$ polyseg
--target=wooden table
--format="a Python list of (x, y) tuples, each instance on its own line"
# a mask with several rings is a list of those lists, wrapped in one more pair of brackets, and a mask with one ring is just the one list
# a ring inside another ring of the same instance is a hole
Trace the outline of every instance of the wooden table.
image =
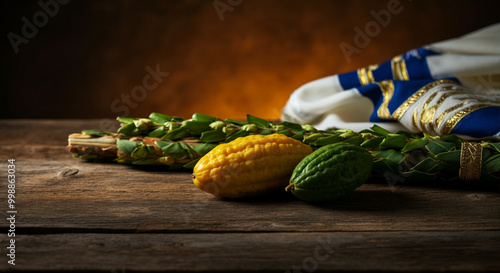
[[(330, 204), (308, 204), (286, 194), (236, 201), (217, 199), (202, 192), (193, 185), (189, 173), (163, 171), (159, 169), (141, 169), (115, 163), (90, 163), (72, 157), (65, 148), (68, 134), (98, 127), (100, 120), (0, 120), (1, 189), (0, 202), (3, 218), (0, 222), (1, 270), (35, 271), (164, 272), (326, 272), (360, 272), (364, 271), (395, 272), (447, 271), (454, 272), (500, 272), (500, 195), (497, 189), (456, 186), (428, 186), (374, 182), (365, 184), (349, 196)], [(8, 161), (15, 158), (15, 235), (15, 265), (8, 264), (9, 224), (7, 183)]]

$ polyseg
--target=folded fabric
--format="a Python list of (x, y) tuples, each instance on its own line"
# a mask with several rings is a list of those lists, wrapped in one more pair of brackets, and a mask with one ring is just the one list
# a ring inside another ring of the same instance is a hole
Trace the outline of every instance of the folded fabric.
[(368, 128), (376, 124), (391, 131), (404, 130), (440, 135), (457, 134), (467, 138), (500, 138), (500, 24), (496, 24), (461, 37), (432, 44), (406, 52), (380, 64), (367, 66), (350, 72), (330, 76), (307, 83), (293, 92), (282, 111), (282, 120), (305, 124), (310, 124), (321, 130), (332, 128), (346, 128), (358, 131)]

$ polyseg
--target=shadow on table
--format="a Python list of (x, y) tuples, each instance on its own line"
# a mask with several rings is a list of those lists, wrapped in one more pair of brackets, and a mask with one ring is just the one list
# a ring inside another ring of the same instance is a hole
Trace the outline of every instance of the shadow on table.
[(276, 205), (281, 206), (285, 204), (291, 209), (294, 207), (310, 206), (322, 209), (342, 211), (393, 211), (411, 209), (415, 208), (417, 203), (415, 199), (411, 194), (400, 191), (391, 192), (387, 187), (381, 185), (375, 188), (369, 187), (366, 189), (360, 188), (350, 194), (332, 201), (326, 202), (306, 202), (299, 199), (289, 192), (276, 192), (258, 196), (235, 199), (221, 198), (213, 198), (225, 202), (252, 205), (250, 206), (263, 206)]
[(409, 186), (419, 188), (430, 188), (438, 190), (440, 189), (445, 190), (470, 191), (493, 192), (500, 193), (500, 181), (496, 182), (486, 181), (463, 181), (456, 179), (446, 181), (442, 180), (407, 180), (400, 178), (400, 180), (391, 181), (380, 178), (374, 178), (365, 184), (376, 184), (385, 185), (393, 191)]
[(415, 197), (409, 193), (402, 191), (391, 191), (387, 188), (382, 188), (365, 190), (359, 188), (350, 194), (329, 202), (308, 202), (309, 205), (319, 208), (331, 210), (346, 211), (394, 211), (412, 209), (417, 206)]
[(262, 204), (264, 205), (272, 203), (280, 203), (295, 202), (299, 200), (293, 195), (289, 192), (287, 192), (283, 189), (282, 191), (275, 191), (268, 193), (254, 196), (250, 196), (239, 198), (231, 199), (233, 198), (225, 198), (213, 197), (216, 199), (227, 202), (241, 203), (258, 204)]

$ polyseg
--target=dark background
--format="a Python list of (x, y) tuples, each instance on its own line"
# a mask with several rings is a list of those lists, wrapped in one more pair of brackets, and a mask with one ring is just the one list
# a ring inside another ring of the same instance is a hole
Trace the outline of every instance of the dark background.
[[(305, 83), (321, 77), (344, 72), (387, 60), (394, 56), (430, 43), (456, 37), (500, 21), (500, 1), (429, 1), (406, 0), (352, 1), (326, 0), (309, 1), (287, 0), (194, 0), (174, 1), (164, 0), (138, 1), (126, 0), (81, 1), (74, 0), (64, 4), (49, 0), (40, 3), (57, 3), (57, 11), (44, 22), (43, 9), (38, 1), (1, 1), (2, 44), (1, 53), (2, 72), (0, 118), (106, 118), (113, 119), (117, 116), (145, 117), (154, 111), (189, 118), (193, 112), (199, 112), (224, 118), (244, 118), (246, 114), (278, 120), (282, 108), (292, 91)], [(341, 43), (353, 45), (357, 27), (363, 30), (369, 22), (376, 22), (373, 13), (388, 9), (388, 4), (398, 4), (401, 10), (399, 14), (392, 14), (387, 26), (382, 26), (359, 53), (350, 55), (348, 60), (340, 48)], [(34, 36), (19, 44), (17, 54), (9, 39), (9, 33), (22, 36), (24, 17), (32, 23), (36, 17), (40, 26)], [(160, 78), (161, 82), (155, 82), (145, 67), (169, 74)], [(138, 92), (146, 76), (149, 90)], [(224, 5), (230, 8), (223, 13), (217, 11), (214, 2), (220, 9)], [(128, 96), (128, 103), (122, 99)]]

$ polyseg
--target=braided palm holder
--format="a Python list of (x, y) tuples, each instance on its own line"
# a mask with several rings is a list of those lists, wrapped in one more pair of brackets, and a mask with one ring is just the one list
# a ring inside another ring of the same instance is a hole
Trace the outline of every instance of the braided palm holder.
[(465, 181), (476, 181), (480, 180), (481, 174), (482, 156), (482, 152), (483, 148), (481, 144), (476, 142), (464, 142), (461, 146), (460, 162), (459, 179)]

